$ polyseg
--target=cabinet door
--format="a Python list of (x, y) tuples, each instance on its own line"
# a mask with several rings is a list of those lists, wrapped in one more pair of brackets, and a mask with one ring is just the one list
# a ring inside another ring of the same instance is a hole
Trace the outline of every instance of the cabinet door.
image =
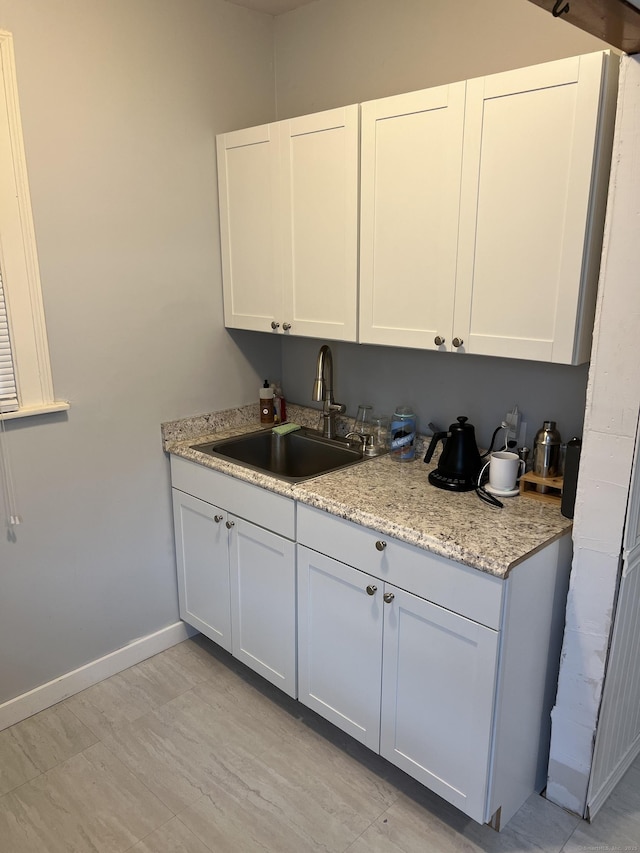
[(291, 327), (291, 334), (355, 342), (357, 334), (358, 166), (359, 158), (358, 105), (292, 119), (281, 123), (282, 151), (283, 227), (283, 318)]
[(380, 712), (380, 687), (382, 663), (382, 584), (364, 573), (298, 545), (298, 624), (299, 700), (373, 750), (379, 752)]
[(576, 364), (582, 299), (594, 302), (599, 250), (588, 265), (587, 245), (601, 246), (602, 222), (594, 222), (594, 180), (601, 126), (599, 121), (606, 54), (598, 53), (468, 81), (465, 122), (464, 167), (461, 196), (460, 239), (454, 334), (463, 339), (466, 352)]
[(292, 697), (296, 699), (296, 616), (295, 550), (293, 542), (234, 516), (229, 516), (230, 528), (229, 547), (231, 571), (231, 595), (234, 656)]
[(272, 331), (271, 322), (282, 323), (282, 282), (280, 236), (281, 230), (281, 200), (279, 188), (279, 124), (270, 124), (217, 136), (218, 181), (225, 326), (260, 331)]
[(231, 653), (232, 648), (228, 543), (228, 534), (224, 523), (227, 516), (223, 510), (173, 488), (173, 503), (180, 617)]
[[(360, 342), (432, 349), (450, 348), (454, 301), (460, 185), (461, 178), (465, 83), (455, 84), (369, 102), (362, 104), (360, 304)], [(434, 341), (439, 337), (445, 340), (442, 346)]]
[(477, 821), (483, 822), (485, 818), (499, 633), (399, 589), (385, 586), (385, 591), (394, 595), (393, 601), (384, 604), (384, 622), (381, 745), (380, 751), (383, 756)]

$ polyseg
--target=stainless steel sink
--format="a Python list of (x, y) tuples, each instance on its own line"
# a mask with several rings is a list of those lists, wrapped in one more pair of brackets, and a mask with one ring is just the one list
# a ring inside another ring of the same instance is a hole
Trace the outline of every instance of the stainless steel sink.
[(323, 438), (319, 431), (303, 428), (285, 435), (279, 435), (269, 430), (265, 430), (191, 446), (191, 448), (215, 457), (219, 457), (291, 482), (298, 482), (352, 465), (364, 460), (361, 448), (349, 445), (344, 439), (337, 438), (331, 439)]

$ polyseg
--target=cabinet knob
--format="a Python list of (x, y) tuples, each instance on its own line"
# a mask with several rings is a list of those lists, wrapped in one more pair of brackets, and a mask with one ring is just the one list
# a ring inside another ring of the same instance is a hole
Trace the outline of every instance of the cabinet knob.
[(366, 591), (369, 596), (373, 596), (376, 592), (377, 590), (377, 586), (372, 584), (366, 586)]
[(222, 515), (215, 515), (214, 517), (214, 521), (217, 523), (221, 522), (223, 520), (224, 516)]
[(462, 338), (455, 337), (452, 341), (453, 347), (458, 348), (462, 346), (464, 342)]
[(227, 519), (226, 524), (227, 529), (231, 529), (233, 526), (234, 528), (235, 522), (233, 521), (228, 520)]
[(385, 541), (379, 540), (375, 542), (375, 545), (376, 549), (381, 552), (382, 551), (387, 547), (387, 543)]
[(395, 596), (393, 592), (388, 592), (384, 593), (383, 598), (385, 603), (391, 603), (394, 599)]
[(286, 323), (283, 323), (283, 329), (284, 331), (288, 331), (291, 329), (291, 325), (292, 324), (284, 322)]
[(278, 329), (280, 325), (280, 324), (275, 321), (271, 321), (271, 328), (274, 330)]
[(442, 346), (445, 342), (445, 338), (439, 335), (435, 335), (437, 336), (434, 339), (434, 344), (437, 346)]

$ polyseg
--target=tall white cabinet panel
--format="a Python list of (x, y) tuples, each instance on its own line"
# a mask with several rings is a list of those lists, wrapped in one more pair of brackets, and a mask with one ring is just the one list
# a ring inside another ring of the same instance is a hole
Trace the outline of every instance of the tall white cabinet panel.
[[(603, 182), (608, 174), (608, 158), (600, 149), (604, 138), (610, 138), (610, 119), (601, 115), (604, 96), (616, 75), (606, 53), (597, 53), (467, 81), (467, 92), (454, 334), (463, 340), (466, 352), (575, 364), (589, 358), (589, 339), (600, 251), (588, 252), (592, 236), (596, 249), (600, 245), (604, 208)], [(590, 306), (585, 315), (582, 302)]]
[(449, 345), (451, 340), (457, 253), (457, 235), (462, 158), (465, 82), (364, 103), (361, 108), (361, 239), (360, 262), (360, 342), (435, 349)]
[(226, 327), (263, 331), (271, 330), (271, 323), (279, 322), (282, 314), (281, 257), (280, 239), (282, 222), (279, 174), (280, 128), (276, 123), (219, 135), (217, 139), (217, 151), (224, 310)]
[(296, 698), (296, 603), (295, 548), (293, 542), (237, 517), (230, 517), (229, 553), (230, 557), (233, 652), (235, 656), (292, 697)]
[(290, 334), (350, 341), (357, 340), (358, 216), (359, 109), (357, 105), (292, 119), (281, 123), (283, 161), (282, 176), (284, 229), (283, 234), (283, 316), (291, 327)]
[(382, 667), (383, 585), (362, 572), (298, 545), (298, 596), (299, 700), (373, 750), (379, 751), (380, 721), (380, 687)]
[(485, 821), (498, 649), (498, 632), (402, 590), (385, 585), (386, 597), (394, 596), (384, 607), (384, 637), (380, 752), (385, 757), (479, 822)]
[(180, 617), (231, 653), (232, 649), (229, 566), (226, 522), (228, 514), (223, 510), (173, 488), (173, 500), (179, 601)]

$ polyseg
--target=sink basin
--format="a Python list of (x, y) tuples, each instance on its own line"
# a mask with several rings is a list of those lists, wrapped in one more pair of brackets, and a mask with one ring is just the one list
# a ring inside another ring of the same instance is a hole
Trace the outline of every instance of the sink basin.
[(279, 435), (269, 430), (265, 430), (191, 446), (194, 449), (212, 456), (222, 458), (291, 482), (298, 482), (361, 462), (364, 458), (360, 448), (351, 446), (343, 439), (326, 439), (316, 430), (304, 428), (284, 435)]

